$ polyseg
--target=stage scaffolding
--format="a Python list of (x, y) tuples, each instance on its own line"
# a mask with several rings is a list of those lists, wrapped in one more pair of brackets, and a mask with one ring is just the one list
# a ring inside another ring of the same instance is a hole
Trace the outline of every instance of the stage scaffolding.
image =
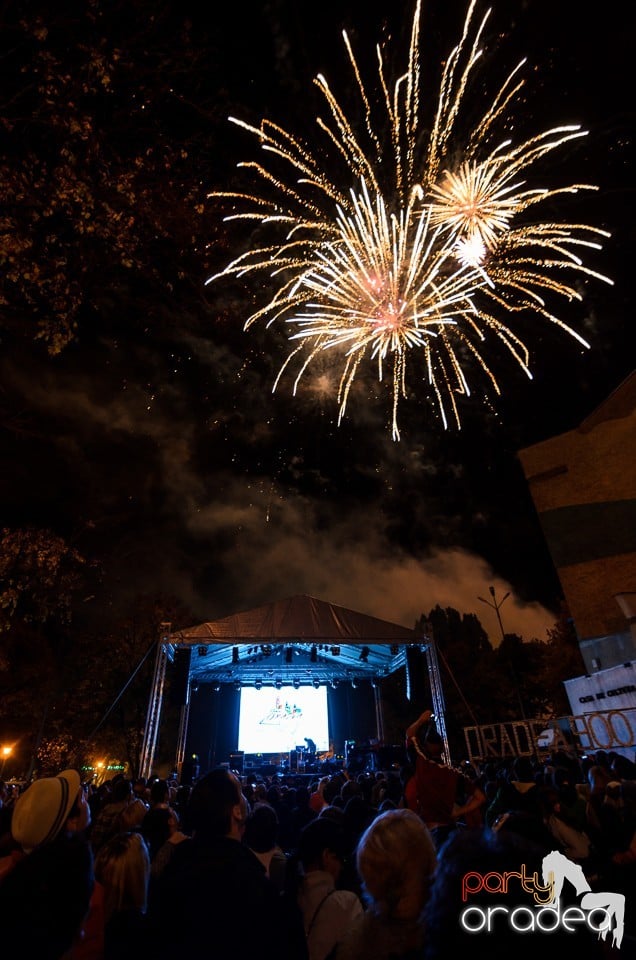
[(445, 720), (445, 702), (433, 630), (430, 622), (426, 621), (424, 625), (424, 641), (422, 645), (425, 653), (431, 692), (432, 708), (435, 719), (436, 728), (444, 743), (444, 751), (446, 762), (451, 765), (451, 758)]
[(167, 663), (174, 655), (174, 649), (171, 640), (171, 624), (164, 621), (161, 625), (161, 632), (157, 642), (157, 646), (151, 691), (140, 757), (139, 775), (146, 778), (150, 777), (153, 767), (158, 738), (165, 685)]
[[(181, 646), (178, 642), (180, 635), (172, 633), (171, 623), (163, 623), (157, 643), (154, 670), (143, 741), (140, 756), (139, 775), (147, 778), (152, 775), (159, 736), (162, 709), (166, 686), (167, 663), (175, 660), (175, 654)], [(442, 738), (447, 762), (451, 762), (445, 719), (445, 703), (434, 637), (431, 625), (426, 622), (416, 644), (425, 654), (432, 701), (432, 709), (436, 719), (436, 726)], [(190, 705), (191, 685), (193, 681), (193, 671), (189, 668), (181, 710), (175, 761), (175, 768), (180, 775), (186, 751)], [(384, 743), (385, 733), (381, 683), (381, 676), (371, 677), (373, 689), (377, 743)], [(349, 678), (354, 675), (354, 667), (360, 671), (360, 676), (369, 676), (366, 671), (369, 648), (363, 636), (356, 642), (361, 651), (354, 664), (350, 664), (346, 674)], [(397, 644), (394, 637), (393, 642), (375, 646), (377, 650), (391, 648), (391, 664), (394, 669), (406, 664), (405, 649), (411, 644)], [(197, 651), (202, 663), (206, 662), (204, 645), (199, 641)], [(288, 640), (271, 640), (269, 648), (288, 645)], [(254, 648), (254, 644), (246, 642), (240, 647)], [(368, 653), (363, 659), (362, 650)], [(236, 678), (231, 681), (236, 684)]]

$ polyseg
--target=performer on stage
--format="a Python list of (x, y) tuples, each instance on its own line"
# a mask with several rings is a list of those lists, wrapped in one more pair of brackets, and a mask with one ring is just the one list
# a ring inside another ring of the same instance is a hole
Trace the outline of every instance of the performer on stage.
[(311, 758), (315, 757), (317, 748), (315, 742), (310, 738), (305, 737), (304, 740), (307, 746), (306, 748), (308, 753)]

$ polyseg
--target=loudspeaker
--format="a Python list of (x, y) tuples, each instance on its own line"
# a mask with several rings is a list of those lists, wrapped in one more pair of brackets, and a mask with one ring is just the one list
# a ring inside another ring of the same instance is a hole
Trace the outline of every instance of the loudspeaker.
[(191, 647), (185, 648), (178, 648), (175, 652), (173, 664), (172, 678), (170, 686), (170, 701), (173, 706), (182, 706), (186, 703), (190, 671), (191, 655)]

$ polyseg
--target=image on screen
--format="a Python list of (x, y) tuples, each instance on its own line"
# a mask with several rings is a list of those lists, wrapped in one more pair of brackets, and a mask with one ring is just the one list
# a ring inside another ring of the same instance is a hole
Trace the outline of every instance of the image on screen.
[(315, 742), (317, 751), (327, 751), (329, 747), (327, 700), (327, 687), (301, 687), (295, 690), (292, 686), (280, 689), (245, 687), (241, 689), (238, 741), (238, 750), (248, 753), (282, 753), (294, 750), (296, 746), (305, 746), (304, 738), (310, 738)]

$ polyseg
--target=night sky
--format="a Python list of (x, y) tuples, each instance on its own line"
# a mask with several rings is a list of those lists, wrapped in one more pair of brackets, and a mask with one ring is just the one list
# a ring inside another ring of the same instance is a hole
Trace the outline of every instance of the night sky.
[[(392, 441), (389, 421), (390, 393), (362, 377), (339, 428), (336, 397), (306, 390), (293, 397), (290, 377), (272, 394), (273, 380), (286, 354), (285, 336), (275, 327), (242, 328), (259, 290), (235, 282), (204, 285), (207, 278), (240, 249), (246, 230), (220, 224), (206, 194), (235, 182), (237, 162), (258, 157), (256, 141), (226, 121), (229, 113), (253, 123), (265, 116), (310, 139), (320, 98), (311, 80), (320, 71), (343, 98), (351, 84), (341, 33), (346, 26), (361, 62), (374, 74), (373, 43), (387, 38), (404, 65), (413, 5), (393, 0), (307, 4), (292, 0), (231, 4), (138, 3), (98, 5), (94, 21), (84, 14), (85, 5), (63, 4), (45, 42), (59, 45), (63, 29), (71, 29), (70, 52), (85, 36), (105, 35), (131, 65), (124, 80), (115, 72), (112, 89), (138, 130), (136, 147), (187, 144), (186, 170), (206, 212), (192, 221), (191, 255), (179, 289), (155, 276), (171, 256), (166, 236), (146, 245), (126, 289), (110, 282), (109, 263), (94, 261), (90, 278), (100, 287), (99, 307), (79, 319), (74, 341), (52, 357), (28, 325), (3, 337), (0, 355), (2, 386), (0, 526), (51, 528), (104, 568), (96, 592), (83, 603), (82, 616), (95, 629), (143, 593), (163, 591), (178, 596), (199, 623), (301, 592), (408, 626), (437, 604), (476, 613), (496, 642), (496, 624), (477, 596), (512, 591), (501, 612), (506, 630), (542, 639), (555, 618), (560, 588), (516, 454), (519, 449), (575, 427), (632, 371), (630, 280), (633, 228), (633, 113), (634, 13), (617, 0), (590, 8), (572, 0), (509, 0), (495, 4), (485, 39), (484, 85), (528, 56), (521, 135), (562, 123), (580, 123), (590, 135), (558, 152), (540, 170), (543, 182), (593, 183), (599, 191), (555, 201), (555, 219), (595, 224), (613, 235), (589, 260), (615, 284), (584, 281), (584, 301), (560, 311), (592, 344), (589, 351), (543, 320), (526, 326), (534, 378), (530, 382), (511, 360), (497, 366), (504, 393), (495, 407), (469, 402), (462, 413), (462, 429), (444, 430), (421, 385), (400, 407), (401, 441)], [(422, 55), (424, 89), (459, 36), (465, 4), (431, 0), (423, 4)], [(54, 16), (38, 3), (9, 5), (4, 58), (18, 35), (18, 8)], [(113, 112), (94, 133), (106, 150), (120, 137)], [(162, 182), (154, 166), (152, 195), (175, 203), (180, 186)], [(6, 154), (21, 153), (5, 123)], [(153, 109), (158, 122), (145, 127), (141, 112)], [(484, 107), (478, 84), (474, 108)]]

